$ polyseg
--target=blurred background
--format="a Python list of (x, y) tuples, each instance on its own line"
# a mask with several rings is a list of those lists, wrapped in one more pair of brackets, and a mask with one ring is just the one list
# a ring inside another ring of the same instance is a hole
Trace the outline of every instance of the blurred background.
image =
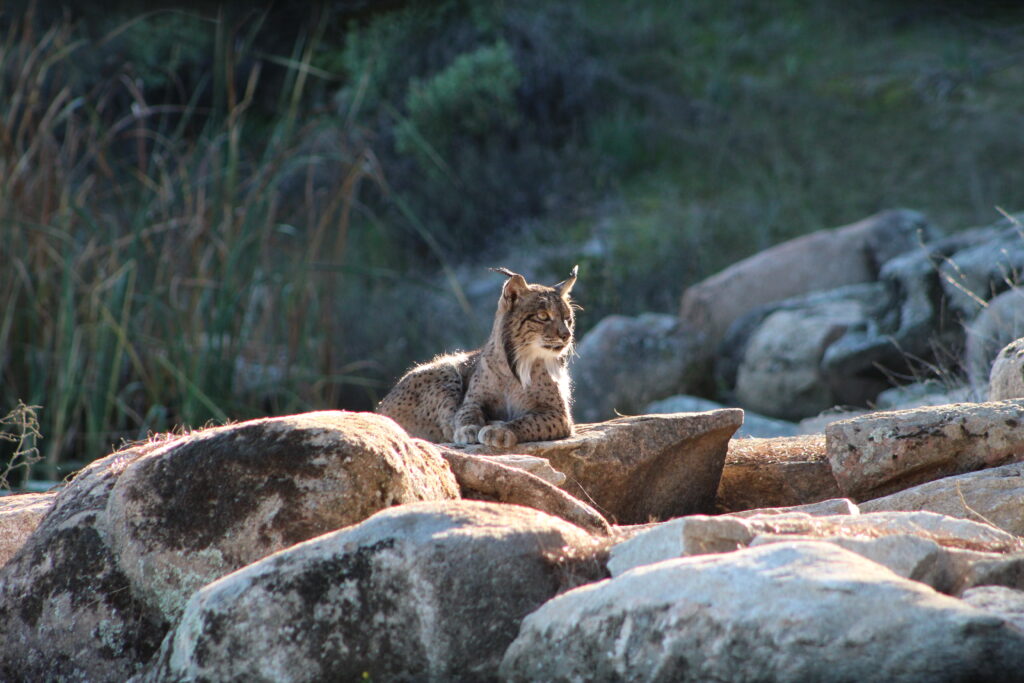
[(578, 338), (609, 313), (676, 312), (684, 288), (772, 244), (894, 207), (916, 208), (949, 233), (995, 220), (1000, 206), (1020, 206), (1024, 175), (1024, 12), (1019, 3), (894, 0), (708, 0), (594, 1), (231, 3), (39, 2), (0, 5), (0, 415), (6, 414), (0, 463), (39, 456), (32, 476), (54, 481), (123, 442), (165, 430), (322, 408), (370, 409), (403, 370), (442, 351), (479, 346), (488, 331), (502, 279), (486, 269), (501, 264), (551, 285), (580, 264)]

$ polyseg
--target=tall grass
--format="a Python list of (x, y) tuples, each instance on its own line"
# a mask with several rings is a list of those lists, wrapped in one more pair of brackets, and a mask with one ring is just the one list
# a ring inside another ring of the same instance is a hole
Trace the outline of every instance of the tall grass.
[(86, 46), (67, 21), (39, 32), (28, 14), (0, 38), (0, 353), (3, 413), (21, 399), (39, 406), (46, 477), (57, 480), (66, 472), (68, 456), (89, 460), (108, 452), (112, 443), (183, 423), (190, 425), (335, 403), (340, 386), (369, 381), (337, 351), (341, 334), (331, 304), (342, 287), (353, 212), (362, 185), (382, 183), (372, 150), (334, 120), (300, 120), (296, 108), (315, 70), (310, 65), (319, 37), (314, 33), (301, 37), (292, 55), (280, 59), (287, 67), (278, 107), (289, 114), (271, 123), (250, 117), (251, 104), (262, 84), (262, 61), (250, 58), (253, 23), (210, 22), (216, 46), (212, 104), (152, 105), (132, 80), (118, 73), (85, 91), (77, 91), (70, 66)]

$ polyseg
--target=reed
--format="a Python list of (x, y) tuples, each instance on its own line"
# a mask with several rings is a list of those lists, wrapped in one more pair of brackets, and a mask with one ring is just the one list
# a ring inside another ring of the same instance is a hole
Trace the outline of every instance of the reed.
[[(289, 73), (279, 94), (280, 121), (271, 124), (250, 118), (250, 106), (263, 85), (262, 62), (249, 53), (259, 17), (235, 26), (220, 17), (212, 22), (216, 45), (213, 104), (203, 108), (193, 100), (178, 106), (152, 105), (130, 79), (115, 77), (86, 92), (77, 92), (68, 66), (85, 45), (67, 21), (37, 33), (29, 14), (2, 37), (0, 48), (0, 189), (1, 267), (0, 364), (4, 387), (0, 409), (9, 410), (21, 399), (44, 407), (38, 412), (46, 479), (60, 479), (72, 465), (106, 454), (115, 443), (170, 428), (331, 405), (340, 384), (364, 380), (340, 350), (331, 302), (345, 286), (344, 265), (353, 211), (362, 183), (380, 181), (371, 150), (332, 120), (302, 120), (295, 112), (309, 82), (318, 34), (303, 35), (286, 64)], [(116, 103), (130, 97), (127, 113)], [(329, 139), (315, 149), (308, 141)]]

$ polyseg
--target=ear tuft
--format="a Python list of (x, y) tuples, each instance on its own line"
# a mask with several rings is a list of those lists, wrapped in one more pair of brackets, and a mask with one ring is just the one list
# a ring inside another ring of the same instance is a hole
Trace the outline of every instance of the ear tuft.
[(577, 279), (578, 265), (574, 265), (570, 273), (570, 277), (554, 286), (563, 298), (568, 297)]
[(523, 276), (508, 269), (509, 268), (499, 267), (490, 269), (493, 271), (505, 275), (509, 278), (503, 287), (502, 294), (502, 298), (507, 301), (510, 305), (524, 292), (528, 290), (528, 284)]

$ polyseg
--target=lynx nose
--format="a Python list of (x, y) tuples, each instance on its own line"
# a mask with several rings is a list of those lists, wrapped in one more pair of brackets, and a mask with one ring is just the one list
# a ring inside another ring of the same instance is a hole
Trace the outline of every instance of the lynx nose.
[(571, 336), (571, 332), (564, 322), (560, 324), (558, 331), (558, 335), (561, 340), (565, 342), (568, 342)]

